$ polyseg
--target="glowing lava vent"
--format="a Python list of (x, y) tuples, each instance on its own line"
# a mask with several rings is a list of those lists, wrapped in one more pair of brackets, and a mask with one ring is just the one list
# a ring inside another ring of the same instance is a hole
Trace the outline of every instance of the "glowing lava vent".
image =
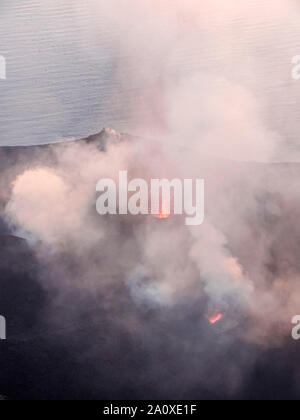
[(170, 217), (170, 214), (166, 212), (161, 211), (159, 214), (153, 216), (156, 218), (159, 219), (166, 219)]
[(222, 313), (214, 313), (209, 317), (209, 321), (211, 324), (215, 324), (221, 320), (223, 316)]
[(155, 218), (163, 220), (164, 219), (168, 219), (171, 215), (169, 209), (168, 211), (168, 206), (167, 206), (163, 204), (160, 207), (160, 211), (159, 213), (154, 215)]

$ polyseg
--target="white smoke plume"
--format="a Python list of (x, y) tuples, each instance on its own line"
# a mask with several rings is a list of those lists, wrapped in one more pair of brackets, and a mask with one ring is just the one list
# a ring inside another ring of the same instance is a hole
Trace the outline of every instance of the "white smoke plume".
[[(47, 289), (56, 289), (56, 306), (63, 312), (63, 304), (72, 293), (100, 302), (111, 316), (117, 329), (138, 337), (143, 329), (143, 319), (137, 315), (139, 310), (152, 311), (167, 323), (168, 317), (178, 317), (194, 330), (198, 340), (201, 329), (207, 355), (199, 361), (199, 370), (204, 378), (206, 369), (223, 358), (214, 349), (215, 361), (208, 360), (212, 344), (200, 327), (211, 310), (222, 312), (223, 319), (220, 323), (220, 352), (239, 341), (256, 345), (258, 349), (280, 346), (290, 332), (290, 318), (299, 311), (300, 297), (298, 250), (299, 169), (295, 166), (271, 163), (289, 155), (283, 134), (268, 115), (268, 105), (275, 98), (262, 92), (262, 82), (257, 75), (261, 63), (259, 48), (275, 45), (289, 19), (300, 22), (298, 6), (292, 1), (180, 1), (168, 0), (142, 1), (89, 1), (85, 2), (93, 20), (88, 36), (97, 37), (97, 33), (106, 29), (96, 25), (98, 13), (107, 26), (117, 26), (122, 39), (113, 39), (114, 47), (121, 50), (127, 58), (116, 69), (115, 78), (130, 91), (133, 81), (145, 87), (143, 96), (129, 99), (129, 111), (135, 123), (134, 132), (140, 134), (140, 139), (118, 142), (112, 132), (106, 151), (101, 151), (92, 143), (71, 143), (63, 149), (53, 148), (55, 159), (44, 164), (37, 154), (31, 165), (16, 176), (5, 212), (5, 217), (12, 229), (33, 240), (32, 244), (42, 265), (47, 267), (41, 277)], [(120, 170), (128, 170), (130, 178), (204, 178), (206, 182), (206, 220), (202, 227), (186, 227), (174, 217), (161, 221), (154, 218), (125, 216), (101, 217), (96, 214), (96, 183), (100, 178), (117, 177)], [(180, 58), (187, 45), (217, 51), (219, 57), (188, 72)], [(244, 349), (238, 361), (231, 360), (227, 367), (230, 379), (226, 385), (226, 392), (233, 392), (255, 356)], [(131, 308), (120, 313), (114, 308), (114, 297), (119, 289), (128, 291)], [(182, 354), (191, 352), (195, 365), (202, 348), (195, 339), (187, 342)], [(242, 28), (249, 29), (254, 22), (259, 27), (255, 41), (248, 42)], [(202, 321), (187, 319), (190, 308), (199, 308)], [(145, 340), (151, 348), (160, 340), (146, 335)], [(240, 49), (239, 60), (232, 61), (231, 48)], [(175, 348), (171, 331), (164, 331), (171, 348)], [(182, 383), (188, 383), (190, 372), (182, 372)], [(210, 378), (206, 386), (213, 387), (218, 379)], [(72, 310), (80, 318), (80, 305)]]

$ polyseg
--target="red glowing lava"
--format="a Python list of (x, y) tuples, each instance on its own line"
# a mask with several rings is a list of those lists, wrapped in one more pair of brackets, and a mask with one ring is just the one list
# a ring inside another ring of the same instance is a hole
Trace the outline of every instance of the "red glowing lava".
[(160, 207), (159, 213), (154, 215), (155, 218), (160, 219), (168, 219), (170, 216), (170, 211), (166, 205), (162, 204)]
[(155, 218), (160, 219), (165, 219), (169, 218), (170, 214), (162, 212), (156, 215), (154, 215)]
[(215, 324), (222, 319), (223, 315), (220, 313), (216, 313), (212, 315), (211, 315), (209, 319), (209, 321), (211, 324)]

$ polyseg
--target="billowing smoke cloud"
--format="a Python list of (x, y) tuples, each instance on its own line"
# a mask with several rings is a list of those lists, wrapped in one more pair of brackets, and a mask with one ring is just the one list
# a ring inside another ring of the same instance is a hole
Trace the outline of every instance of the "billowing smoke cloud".
[[(205, 148), (206, 142), (211, 146), (210, 151), (221, 147), (220, 155), (245, 160), (296, 160), (299, 156), (296, 123), (292, 118), (294, 110), (289, 101), (295, 102), (295, 85), (291, 78), (291, 59), (298, 47), (293, 41), (299, 36), (298, 30), (300, 18), (298, 3), (293, 1), (256, 1), (204, 2), (200, 7), (197, 1), (179, 2), (167, 1), (143, 2), (121, 1), (111, 1), (108, 7), (105, 1), (90, 1), (90, 10), (98, 10), (108, 30), (112, 27), (118, 28), (118, 38), (112, 41), (117, 51), (122, 51), (115, 70), (119, 89), (133, 90), (133, 95), (128, 94), (128, 105), (134, 122), (131, 129), (144, 136), (146, 132), (154, 137), (161, 135), (178, 134), (180, 144)], [(94, 37), (100, 29), (93, 25), (92, 29)], [(277, 89), (280, 82), (284, 83), (284, 88)]]
[[(268, 97), (258, 94), (252, 71), (256, 68), (258, 51), (252, 51), (253, 45), (239, 43), (240, 32), (254, 21), (258, 26), (257, 49), (261, 42), (275, 43), (278, 35), (276, 28), (282, 28), (297, 9), (294, 3), (286, 1), (244, 2), (236, 1), (218, 2), (176, 1), (117, 1), (89, 1), (90, 11), (104, 14), (106, 25), (120, 25), (123, 36), (118, 46), (128, 57), (127, 67), (121, 62), (115, 77), (130, 89), (133, 80), (146, 84), (144, 97), (130, 103), (130, 110), (141, 138), (122, 141), (116, 133), (110, 132), (106, 151), (100, 150), (95, 143), (71, 143), (62, 149), (53, 146), (53, 159), (44, 164), (37, 153), (31, 165), (16, 176), (5, 212), (5, 218), (12, 230), (28, 237), (41, 265), (41, 281), (47, 290), (55, 291), (52, 312), (53, 323), (61, 316), (79, 321), (87, 306), (102, 306), (90, 317), (98, 322), (104, 318), (115, 335), (128, 334), (134, 344), (144, 341), (141, 347), (156, 355), (152, 361), (144, 362), (144, 371), (158, 385), (165, 373), (165, 387), (159, 384), (160, 396), (182, 396), (178, 390), (183, 383), (193, 396), (197, 386), (204, 389), (228, 396), (237, 390), (263, 350), (282, 345), (290, 332), (290, 319), (299, 310), (298, 213), (299, 205), (297, 177), (299, 172), (298, 166), (273, 164), (285, 147), (283, 136), (267, 118)], [(128, 170), (130, 177), (157, 178), (206, 178), (206, 221), (201, 227), (186, 227), (175, 217), (160, 221), (150, 216), (123, 216), (101, 217), (96, 214), (96, 183), (101, 177), (117, 179), (119, 170)], [(186, 74), (184, 67), (175, 64), (187, 44), (200, 48), (216, 49), (226, 65), (220, 73), (217, 60), (214, 69), (202, 67)], [(117, 352), (113, 336), (102, 348), (88, 337), (89, 355), (96, 365), (102, 353)], [(241, 49), (240, 62), (231, 63), (231, 46)], [(224, 316), (218, 324), (209, 326), (208, 316), (219, 312)], [(160, 360), (158, 352), (166, 344), (169, 348), (169, 360)], [(178, 365), (178, 379), (174, 380), (171, 371)], [(218, 366), (222, 366), (224, 378), (217, 376)], [(71, 300), (77, 302), (66, 310), (65, 304)], [(236, 350), (234, 356), (227, 355), (232, 347)], [(95, 37), (99, 28), (91, 27)], [(136, 381), (143, 382), (138, 373)]]

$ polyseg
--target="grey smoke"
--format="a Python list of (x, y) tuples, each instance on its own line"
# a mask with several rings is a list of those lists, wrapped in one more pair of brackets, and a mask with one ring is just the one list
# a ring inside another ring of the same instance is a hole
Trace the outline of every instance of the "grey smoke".
[[(118, 346), (116, 342), (125, 334), (134, 342), (143, 342), (143, 351), (155, 353), (160, 346), (168, 346), (170, 362), (178, 364), (178, 382), (167, 379), (165, 389), (157, 388), (159, 395), (178, 396), (179, 383), (185, 383), (192, 396), (192, 388), (198, 383), (210, 392), (216, 392), (220, 379), (216, 374), (220, 363), (227, 363), (223, 391), (227, 396), (237, 393), (248, 371), (267, 349), (283, 346), (290, 333), (291, 314), (297, 313), (299, 290), (297, 278), (299, 272), (297, 240), (298, 201), (297, 184), (298, 165), (236, 163), (213, 159), (199, 160), (197, 166), (191, 153), (189, 169), (178, 159), (176, 168), (158, 144), (105, 131), (91, 139), (38, 149), (32, 148), (25, 168), (20, 164), (4, 172), (4, 178), (12, 180), (3, 216), (11, 232), (24, 232), (39, 263), (39, 283), (53, 297), (47, 311), (47, 323), (58, 328), (62, 322), (77, 326), (84, 325), (85, 358), (95, 365), (112, 350), (115, 369), (117, 365)], [(175, 216), (163, 221), (150, 216), (99, 216), (96, 211), (96, 182), (102, 177), (118, 178), (118, 171), (125, 169), (134, 177), (173, 177), (175, 173), (184, 176), (197, 176), (206, 179), (206, 221), (200, 227), (187, 227)], [(162, 363), (155, 358), (144, 366), (154, 381), (160, 381)], [(223, 319), (213, 326), (208, 320), (210, 314), (217, 311), (223, 314)], [(238, 359), (224, 358), (230, 346), (242, 353)], [(185, 357), (190, 361), (188, 370), (183, 369)], [(82, 360), (82, 356), (74, 351), (73, 357)], [(164, 369), (173, 369), (167, 362)], [(140, 384), (143, 378), (135, 378)]]
[[(116, 388), (120, 397), (133, 374), (135, 382), (155, 396), (192, 398), (199, 392), (228, 397), (242, 393), (249, 376), (256, 365), (275, 349), (282, 353), (282, 365), (291, 355), (292, 371), (295, 366), (286, 340), (290, 337), (291, 319), (299, 310), (299, 260), (298, 256), (299, 184), (299, 164), (275, 163), (291, 156), (290, 150), (298, 153), (297, 144), (288, 145), (285, 136), (291, 128), (279, 126), (267, 113), (277, 94), (266, 95), (263, 86), (269, 74), (259, 56), (259, 46), (274, 47), (290, 17), (297, 23), (299, 19), (298, 6), (293, 2), (268, 2), (205, 2), (200, 10), (196, 1), (181, 2), (161, 1), (144, 3), (132, 1), (90, 2), (104, 17), (107, 27), (117, 27), (124, 37), (115, 42), (128, 59), (126, 67), (120, 64), (114, 75), (118, 83), (130, 90), (134, 84), (147, 85), (143, 98), (129, 101), (129, 112), (135, 122), (133, 131), (141, 135), (133, 138), (108, 129), (88, 139), (44, 147), (2, 151), (3, 169), (1, 184), (2, 215), (10, 232), (22, 233), (29, 240), (40, 267), (39, 282), (51, 297), (46, 316), (48, 324), (57, 325), (63, 320), (85, 328), (73, 350), (73, 356), (91, 364), (96, 372), (99, 363), (108, 360), (104, 376), (121, 375), (120, 383), (114, 378), (111, 389), (95, 381), (93, 386), (113, 396)], [(101, 217), (96, 213), (96, 183), (101, 177), (117, 179), (120, 170), (127, 170), (131, 178), (204, 178), (206, 182), (206, 221), (202, 227), (186, 227), (175, 216), (163, 221), (154, 218), (125, 216)], [(178, 58), (187, 45), (220, 51), (220, 61), (187, 73), (185, 67), (177, 66)], [(259, 27), (255, 44), (248, 43), (239, 20), (240, 15), (248, 29), (254, 20)], [(215, 326), (208, 323), (209, 313), (222, 312), (223, 318)], [(138, 386), (132, 385), (134, 396), (144, 395)], [(298, 391), (299, 385), (292, 373), (289, 378)], [(230, 52), (232, 45), (239, 51), (234, 60)], [(90, 31), (97, 36), (99, 27), (91, 25)], [(280, 66), (275, 76), (283, 77), (284, 69)], [(256, 69), (261, 64), (263, 68), (261, 80)], [(207, 23), (206, 16), (213, 18), (214, 26)]]

